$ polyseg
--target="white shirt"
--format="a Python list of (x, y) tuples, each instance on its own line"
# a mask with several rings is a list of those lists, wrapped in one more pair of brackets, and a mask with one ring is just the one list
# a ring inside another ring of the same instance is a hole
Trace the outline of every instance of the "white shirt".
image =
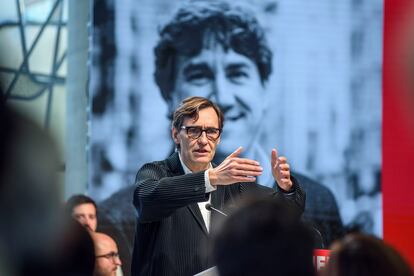
[[(209, 231), (210, 223), (211, 212), (205, 208), (206, 204), (208, 204), (212, 201), (210, 195), (208, 201), (202, 202), (198, 202), (198, 205), (207, 229), (207, 231)], [(211, 185), (210, 182), (209, 177), (207, 169), (204, 173), (205, 185), (205, 193), (209, 193), (213, 191), (217, 189)], [(182, 166), (185, 174), (188, 174), (193, 172), (185, 165), (186, 164), (182, 161), (181, 156), (179, 152), (179, 159)], [(209, 168), (213, 168), (210, 162), (209, 167)]]

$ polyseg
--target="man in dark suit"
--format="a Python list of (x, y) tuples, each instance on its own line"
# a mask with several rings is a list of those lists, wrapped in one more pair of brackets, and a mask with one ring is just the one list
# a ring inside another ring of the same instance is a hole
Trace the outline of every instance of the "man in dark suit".
[(211, 162), (214, 157), (223, 127), (224, 117), (218, 106), (212, 102), (202, 97), (191, 97), (184, 100), (173, 115), (172, 136), (178, 150), (165, 160), (146, 164), (138, 171), (133, 201), (138, 213), (137, 227), (132, 264), (132, 275), (193, 275), (214, 265), (209, 257), (209, 232), (214, 231), (218, 216), (205, 209), (208, 202), (217, 209), (225, 209), (228, 204), (236, 204), (238, 199), (247, 196), (273, 197), (293, 207), (298, 215), (304, 211), (305, 195), (297, 182), (290, 174), (290, 169), (286, 158), (278, 155), (276, 149), (271, 150), (271, 172), (277, 185), (277, 191), (257, 184), (255, 178), (262, 174), (263, 169), (257, 161), (239, 157), (242, 147), (238, 148), (216, 167), (212, 166)]

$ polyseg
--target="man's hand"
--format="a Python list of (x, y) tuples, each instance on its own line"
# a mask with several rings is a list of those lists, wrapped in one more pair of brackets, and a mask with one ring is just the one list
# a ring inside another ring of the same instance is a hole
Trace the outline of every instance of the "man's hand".
[(274, 179), (277, 183), (279, 187), (285, 191), (290, 191), (293, 185), (293, 184), (290, 178), (290, 167), (287, 161), (286, 157), (282, 156), (278, 157), (277, 149), (273, 149), (271, 153), (271, 160), (272, 172)]
[(262, 174), (263, 169), (257, 161), (249, 159), (243, 158), (238, 157), (242, 151), (242, 147), (240, 147), (231, 154), (218, 166), (214, 168), (208, 170), (210, 182), (212, 186), (219, 185), (226, 185), (233, 184), (239, 182), (253, 182), (256, 180), (256, 176), (258, 176)]

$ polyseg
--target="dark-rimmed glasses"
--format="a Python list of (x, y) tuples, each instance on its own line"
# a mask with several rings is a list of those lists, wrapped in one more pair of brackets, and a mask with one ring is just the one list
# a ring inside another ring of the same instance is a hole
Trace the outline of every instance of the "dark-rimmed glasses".
[(111, 252), (106, 254), (95, 256), (95, 258), (101, 258), (114, 259), (119, 258), (119, 253), (115, 252)]
[(211, 127), (205, 128), (198, 126), (181, 126), (181, 129), (186, 130), (186, 132), (189, 138), (194, 140), (199, 138), (202, 134), (204, 131), (205, 133), (207, 138), (212, 141), (215, 141), (220, 137), (221, 133), (221, 129)]

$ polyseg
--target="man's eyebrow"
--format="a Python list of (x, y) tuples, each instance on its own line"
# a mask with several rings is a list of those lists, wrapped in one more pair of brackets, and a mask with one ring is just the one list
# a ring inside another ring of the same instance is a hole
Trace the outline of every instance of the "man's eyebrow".
[(188, 127), (193, 127), (206, 128), (204, 129), (211, 128), (218, 128), (214, 126), (207, 126), (205, 127), (201, 125), (188, 125), (185, 127), (190, 128)]
[(192, 73), (190, 72), (194, 70), (211, 71), (211, 69), (209, 65), (205, 62), (200, 62), (202, 63), (191, 63), (185, 66), (184, 70), (183, 68), (183, 73), (185, 74)]
[(247, 68), (247, 69), (251, 67), (250, 66), (248, 63), (241, 62), (237, 62), (239, 63), (231, 63), (226, 66), (226, 70), (231, 70)]

